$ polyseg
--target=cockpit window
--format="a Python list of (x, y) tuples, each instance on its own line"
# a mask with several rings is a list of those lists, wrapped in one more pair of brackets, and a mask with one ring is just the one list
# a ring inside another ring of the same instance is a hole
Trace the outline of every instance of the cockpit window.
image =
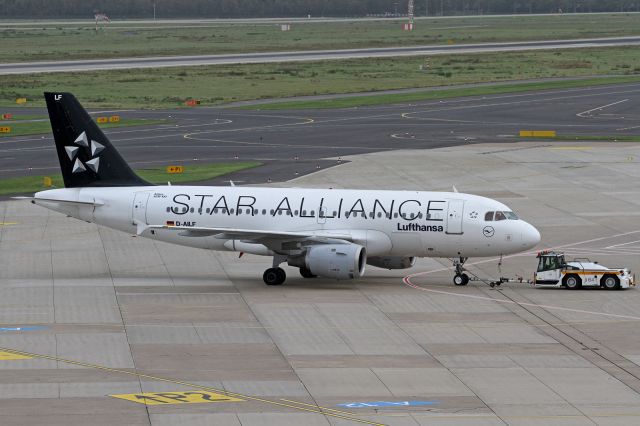
[(507, 218), (507, 219), (512, 220), (517, 220), (519, 219), (517, 215), (515, 213), (508, 211), (504, 211), (506, 212), (503, 212)]
[(507, 219), (504, 213), (500, 211), (499, 211), (495, 213), (495, 221), (500, 221), (505, 220)]
[(493, 221), (494, 213), (495, 212), (491, 211), (485, 214), (485, 221)]

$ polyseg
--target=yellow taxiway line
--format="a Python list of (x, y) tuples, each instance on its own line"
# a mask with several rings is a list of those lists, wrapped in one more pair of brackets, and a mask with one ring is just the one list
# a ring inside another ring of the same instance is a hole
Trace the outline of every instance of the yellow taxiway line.
[(115, 368), (108, 367), (84, 362), (71, 360), (55, 356), (32, 353), (9, 348), (4, 348), (0, 347), (0, 351), (20, 356), (52, 360), (78, 366), (116, 373), (124, 374), (141, 378), (180, 385), (202, 390), (219, 393), (228, 396), (270, 404), (323, 415), (364, 424), (376, 426), (385, 426), (384, 424), (357, 418), (354, 413), (332, 409), (311, 404), (283, 399), (277, 401), (236, 393), (183, 381), (166, 378)]

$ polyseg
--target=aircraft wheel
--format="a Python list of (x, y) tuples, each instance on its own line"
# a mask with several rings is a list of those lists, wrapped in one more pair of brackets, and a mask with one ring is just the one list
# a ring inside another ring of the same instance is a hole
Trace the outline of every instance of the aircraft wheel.
[(612, 290), (619, 289), (620, 287), (620, 282), (617, 276), (608, 274), (610, 275), (604, 275), (601, 281), (601, 286), (608, 290)]
[(279, 285), (283, 284), (286, 279), (286, 274), (283, 269), (278, 267), (279, 268), (270, 268), (265, 271), (263, 275), (263, 279), (266, 285)]
[(313, 274), (312, 274), (310, 270), (306, 268), (300, 268), (299, 271), (300, 271), (300, 275), (305, 278), (315, 278), (318, 276)]
[(581, 278), (578, 276), (574, 274), (570, 274), (566, 276), (565, 276), (563, 280), (563, 283), (566, 288), (571, 289), (577, 289), (581, 288), (582, 284)]
[(463, 273), (464, 274), (456, 274), (454, 277), (453, 281), (456, 286), (464, 286), (468, 284), (469, 280), (469, 279), (468, 275)]

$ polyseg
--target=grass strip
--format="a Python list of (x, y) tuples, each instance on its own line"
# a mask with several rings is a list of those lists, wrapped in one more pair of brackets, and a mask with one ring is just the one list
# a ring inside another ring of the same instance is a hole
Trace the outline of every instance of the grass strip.
[(446, 89), (442, 90), (395, 94), (340, 97), (322, 100), (278, 102), (249, 106), (236, 107), (240, 109), (280, 110), (285, 109), (325, 109), (348, 108), (389, 104), (408, 103), (413, 102), (475, 96), (482, 96), (564, 88), (575, 88), (626, 83), (640, 82), (640, 76), (617, 76), (615, 77), (602, 77), (583, 79), (556, 81), (495, 84), (497, 85)]
[[(217, 163), (185, 166), (183, 174), (168, 174), (165, 168), (137, 169), (136, 172), (142, 178), (154, 184), (163, 185), (170, 181), (172, 184), (191, 183), (209, 180), (220, 176), (239, 171), (260, 166), (260, 162), (235, 162), (233, 163)], [(0, 195), (7, 195), (31, 193), (48, 189), (60, 188), (64, 187), (62, 176), (58, 174), (50, 176), (54, 185), (50, 188), (44, 187), (43, 182), (44, 176), (31, 176), (0, 179)]]
[(340, 22), (291, 22), (291, 31), (282, 31), (276, 23), (214, 23), (195, 26), (176, 23), (131, 23), (114, 21), (97, 32), (91, 23), (67, 23), (36, 21), (32, 24), (12, 27), (0, 25), (0, 56), (4, 62), (18, 62), (48, 60), (180, 55), (217, 54), (276, 51), (428, 45), (515, 41), (554, 40), (638, 35), (638, 14), (560, 15), (552, 16), (511, 16), (457, 17), (417, 19), (413, 31), (402, 31), (401, 26), (407, 19), (388, 19), (375, 21), (359, 20)]
[[(16, 98), (24, 97), (28, 99), (26, 106), (44, 106), (42, 91), (69, 91), (69, 81), (73, 81), (73, 92), (85, 107), (105, 109), (136, 108), (185, 108), (185, 100), (198, 98), (202, 106), (221, 105), (233, 102), (263, 99), (269, 100), (313, 95), (352, 94), (370, 93), (388, 90), (454, 86), (493, 82), (509, 86), (523, 80), (590, 78), (601, 76), (629, 76), (640, 75), (640, 57), (637, 46), (615, 48), (588, 48), (560, 50), (463, 54), (390, 58), (368, 58), (344, 60), (290, 63), (254, 64), (98, 71), (90, 72), (0, 76), (0, 106), (13, 106), (17, 116), (22, 111), (14, 106)], [(446, 95), (422, 92), (398, 95), (376, 94), (361, 100), (348, 99), (289, 105), (315, 107), (368, 105), (378, 103), (414, 101), (433, 98), (438, 99)], [(449, 97), (478, 93), (499, 93), (509, 88), (502, 85), (502, 89), (492, 87), (464, 88), (458, 87), (459, 92), (450, 92)], [(567, 84), (584, 85), (592, 82), (574, 83), (545, 81), (509, 90), (530, 90)], [(626, 80), (611, 79), (604, 83)]]
[[(24, 119), (13, 122), (9, 121), (3, 122), (4, 123), (0, 126), (12, 128), (10, 133), (0, 133), (0, 138), (3, 137), (19, 136), (43, 134), (51, 132), (51, 126), (49, 120), (47, 119), (40, 121), (25, 121)], [(100, 128), (105, 129), (122, 127), (126, 127), (150, 125), (166, 123), (166, 120), (160, 119), (122, 119), (120, 122), (99, 124)]]

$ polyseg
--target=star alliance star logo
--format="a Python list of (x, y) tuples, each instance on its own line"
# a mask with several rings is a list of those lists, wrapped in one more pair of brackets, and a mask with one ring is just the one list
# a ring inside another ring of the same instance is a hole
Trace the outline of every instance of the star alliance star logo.
[[(65, 146), (65, 150), (69, 158), (73, 163), (72, 173), (78, 173), (85, 172), (88, 168), (98, 174), (100, 158), (97, 155), (105, 149), (103, 145), (88, 138), (85, 131), (84, 131), (75, 139), (74, 144), (79, 145), (76, 146)], [(76, 158), (79, 150), (81, 149), (77, 146), (84, 147), (86, 149), (90, 151), (92, 159), (84, 163), (78, 158)]]

